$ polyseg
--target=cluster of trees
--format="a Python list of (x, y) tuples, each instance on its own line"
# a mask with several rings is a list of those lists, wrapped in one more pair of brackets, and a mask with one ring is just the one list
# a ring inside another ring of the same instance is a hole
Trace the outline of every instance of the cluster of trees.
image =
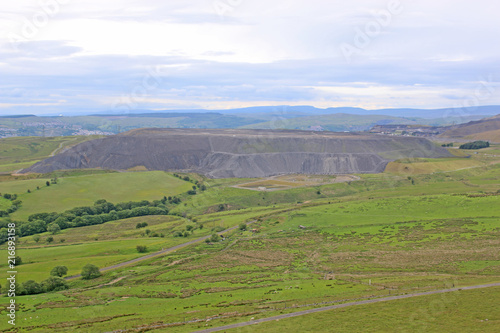
[(169, 196), (167, 197), (165, 196), (160, 200), (163, 205), (164, 203), (164, 205), (168, 203), (171, 204), (177, 204), (181, 203), (181, 199), (175, 196)]
[[(39, 213), (30, 215), (27, 222), (18, 222), (17, 235), (21, 237), (42, 233), (48, 231), (54, 234), (63, 229), (93, 225), (126, 218), (151, 215), (167, 215), (169, 211), (167, 207), (163, 204), (161, 200), (156, 200), (152, 202), (145, 200), (138, 202), (132, 202), (120, 203), (115, 205), (103, 199), (95, 202), (94, 206), (90, 207), (79, 207), (68, 210), (62, 213)], [(0, 244), (4, 242), (7, 238), (6, 228), (0, 231)], [(0, 228), (4, 227), (0, 224)]]
[[(16, 294), (21, 295), (30, 295), (63, 290), (68, 289), (68, 285), (66, 280), (62, 277), (67, 274), (68, 270), (67, 266), (56, 266), (51, 270), (50, 274), (51, 276), (45, 280), (39, 283), (33, 280), (29, 280), (25, 282), (20, 286), (16, 285)], [(98, 267), (92, 264), (86, 264), (83, 268), (81, 273), (82, 279), (93, 279), (101, 276), (101, 274)]]
[(485, 141), (476, 141), (472, 142), (466, 143), (460, 146), (459, 149), (477, 149), (486, 148), (490, 146), (489, 142)]
[(447, 143), (445, 144), (440, 145), (443, 147), (453, 147), (453, 143)]
[[(196, 189), (197, 188), (198, 188), (202, 191), (204, 191), (206, 190), (206, 186), (197, 180), (193, 179), (191, 179), (188, 175), (184, 176), (174, 173), (173, 176), (183, 180), (186, 181), (190, 182), (194, 184), (193, 190), (188, 191), (188, 193), (189, 194), (196, 194)], [(195, 193), (189, 193), (190, 192), (191, 192), (194, 191)]]
[(174, 237), (187, 237), (194, 232), (195, 229), (196, 231), (196, 228), (203, 229), (203, 224), (198, 224), (200, 225), (187, 225), (183, 231), (175, 231), (173, 234)]
[(52, 269), (50, 273), (50, 277), (40, 283), (33, 280), (29, 280), (23, 283), (21, 287), (16, 287), (17, 293), (20, 295), (30, 295), (37, 294), (54, 291), (58, 291), (68, 289), (67, 282), (62, 277), (67, 274), (68, 270), (66, 266), (57, 266)]
[(15, 194), (4, 193), (3, 196), (0, 192), (0, 196), (1, 196), (5, 199), (9, 200), (12, 202), (10, 207), (6, 210), (0, 210), (0, 217), (5, 217), (14, 212), (21, 206), (22, 202), (22, 201), (17, 199), (17, 195)]

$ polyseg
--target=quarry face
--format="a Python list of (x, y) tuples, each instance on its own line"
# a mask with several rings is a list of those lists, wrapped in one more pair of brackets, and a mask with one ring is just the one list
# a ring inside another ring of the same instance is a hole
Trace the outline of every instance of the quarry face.
[(383, 172), (388, 162), (401, 158), (416, 157), (450, 157), (451, 155), (446, 149), (439, 147), (424, 138), (402, 137), (357, 133), (342, 133), (281, 130), (193, 129), (139, 129), (104, 138), (84, 142), (57, 155), (37, 163), (21, 172), (49, 173), (56, 170), (71, 169), (98, 168), (116, 170), (142, 169), (200, 173), (212, 178), (251, 178), (264, 177), (282, 174), (325, 174), (378, 173)]

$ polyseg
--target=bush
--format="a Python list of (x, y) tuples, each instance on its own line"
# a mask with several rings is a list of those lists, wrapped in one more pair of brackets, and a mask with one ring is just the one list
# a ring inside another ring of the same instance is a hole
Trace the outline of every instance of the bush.
[(141, 245), (137, 245), (136, 248), (137, 252), (140, 253), (146, 253), (147, 251), (147, 246)]
[(61, 277), (67, 274), (68, 268), (65, 266), (56, 266), (51, 270), (50, 275), (53, 276)]
[(17, 255), (16, 257), (15, 255), (15, 266), (18, 266), (22, 264), (22, 259), (21, 257)]
[(84, 266), (81, 273), (82, 279), (88, 280), (97, 278), (101, 276), (101, 274), (98, 267), (92, 264), (88, 264)]
[(239, 226), (239, 230), (244, 231), (248, 230), (247, 229), (247, 224), (245, 223), (241, 223)]

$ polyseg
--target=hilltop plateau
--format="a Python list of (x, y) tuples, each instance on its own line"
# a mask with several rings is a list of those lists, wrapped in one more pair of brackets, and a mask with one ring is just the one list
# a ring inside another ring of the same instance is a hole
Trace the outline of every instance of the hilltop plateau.
[(281, 174), (321, 174), (376, 173), (383, 172), (388, 162), (405, 157), (447, 157), (452, 156), (444, 149), (436, 146), (424, 138), (398, 137), (366, 134), (299, 131), (285, 130), (252, 130), (230, 129), (219, 130), (195, 129), (138, 129), (117, 135), (81, 143), (57, 155), (42, 161), (22, 171), (24, 173), (48, 173), (56, 170), (71, 169), (98, 168), (116, 170), (155, 170), (195, 172), (214, 178), (223, 178), (238, 177), (244, 178), (263, 177)]

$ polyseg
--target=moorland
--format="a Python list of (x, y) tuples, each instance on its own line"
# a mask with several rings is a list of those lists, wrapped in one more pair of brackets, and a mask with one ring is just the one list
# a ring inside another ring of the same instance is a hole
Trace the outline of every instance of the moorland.
[[(469, 290), (464, 287), (500, 283), (500, 214), (500, 146), (495, 143), (483, 149), (465, 151), (450, 147), (446, 156), (397, 158), (387, 164), (383, 172), (371, 174), (357, 173), (348, 177), (334, 174), (318, 176), (299, 175), (253, 178), (212, 178), (193, 172), (148, 171), (139, 168), (125, 172), (92, 168), (21, 174), (15, 172), (53, 155), (57, 156), (86, 137), (25, 137), (0, 140), (0, 194), (0, 210), (7, 212), (0, 219), (4, 234), (6, 224), (13, 223), (26, 234), (16, 240), (17, 253), (23, 262), (16, 266), (18, 287), (16, 331), (21, 332), (119, 332), (155, 331), (160, 332), (190, 332), (332, 305), (453, 288), (459, 288), (453, 292), (354, 306), (282, 319), (224, 331), (355, 332), (375, 331), (416, 332), (494, 332), (500, 330), (500, 317), (496, 301), (500, 286)], [(51, 271), (57, 266), (67, 266), (66, 279), (49, 291)], [(0, 280), (7, 281), (7, 246), (5, 242), (0, 247)], [(103, 274), (90, 279), (82, 279), (79, 275), (86, 264), (96, 265)], [(5, 317), (9, 298), (0, 296), (1, 315)], [(15, 331), (5, 320), (0, 322), (0, 330)]]

